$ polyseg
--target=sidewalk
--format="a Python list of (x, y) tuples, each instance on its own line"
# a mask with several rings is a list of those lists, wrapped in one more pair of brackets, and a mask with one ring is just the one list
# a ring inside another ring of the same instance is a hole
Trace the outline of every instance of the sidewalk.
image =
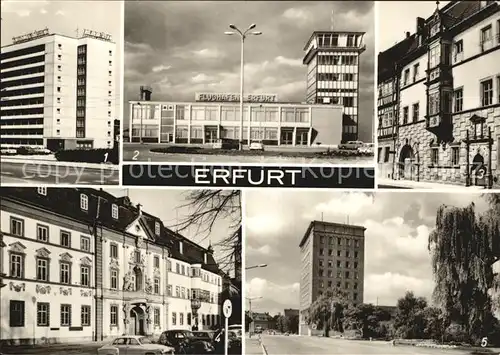
[(395, 188), (418, 189), (425, 189), (448, 190), (456, 190), (458, 189), (475, 191), (486, 190), (484, 187), (478, 186), (473, 186), (467, 187), (464, 185), (457, 185), (442, 183), (424, 182), (420, 182), (408, 180), (395, 180), (384, 178), (377, 178), (376, 181), (379, 188), (389, 188), (393, 187)]
[(5, 163), (29, 164), (33, 165), (40, 164), (38, 165), (60, 166), (81, 168), (96, 169), (102, 169), (119, 170), (119, 166), (117, 165), (103, 163), (99, 164), (92, 163), (74, 162), (70, 162), (51, 160), (43, 159), (39, 155), (36, 159), (32, 156), (11, 156), (7, 158), (4, 156), (0, 156), (0, 162)]
[(264, 353), (263, 349), (259, 340), (256, 335), (255, 337), (250, 338), (246, 337), (245, 340), (245, 354), (248, 355), (263, 355)]

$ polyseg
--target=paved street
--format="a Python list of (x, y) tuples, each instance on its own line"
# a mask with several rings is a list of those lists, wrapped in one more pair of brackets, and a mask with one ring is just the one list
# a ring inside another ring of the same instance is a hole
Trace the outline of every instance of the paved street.
[(59, 344), (52, 346), (38, 346), (35, 348), (28, 346), (17, 347), (12, 347), (0, 349), (0, 353), (5, 354), (20, 354), (27, 355), (31, 354), (50, 355), (97, 355), (97, 349), (101, 347), (103, 344), (90, 343), (88, 344), (69, 344), (67, 345)]
[[(350, 157), (336, 157), (325, 159), (294, 157), (249, 156), (227, 155), (193, 154), (176, 154), (154, 153), (149, 150), (153, 148), (161, 148), (167, 145), (143, 144), (124, 144), (123, 151), (123, 162), (130, 162), (138, 161), (143, 162), (160, 162), (177, 163), (181, 162), (186, 163), (247, 163), (270, 164), (278, 164), (282, 163), (293, 164), (315, 164), (319, 165), (324, 164), (352, 164), (368, 166), (374, 166), (374, 156)], [(313, 151), (318, 150), (315, 148), (296, 148), (302, 151)], [(271, 148), (266, 147), (266, 150), (274, 149), (278, 152), (277, 147)]]
[(307, 354), (343, 354), (347, 355), (376, 354), (393, 354), (402, 355), (406, 354), (421, 355), (464, 355), (469, 353), (465, 351), (436, 349), (401, 345), (397, 346), (393, 346), (388, 342), (372, 341), (359, 341), (317, 337), (295, 336), (282, 336), (278, 335), (272, 336), (266, 335), (261, 337), (268, 354), (269, 355), (275, 355), (288, 354), (292, 355)]
[(263, 351), (260, 343), (256, 335), (255, 337), (251, 338), (246, 337), (245, 340), (245, 355), (263, 355)]
[(49, 162), (32, 162), (28, 163), (6, 162), (2, 161), (0, 170), (1, 180), (2, 184), (68, 184), (97, 185), (95, 184), (108, 185), (119, 185), (119, 172), (118, 170), (81, 167), (69, 165), (56, 165)]

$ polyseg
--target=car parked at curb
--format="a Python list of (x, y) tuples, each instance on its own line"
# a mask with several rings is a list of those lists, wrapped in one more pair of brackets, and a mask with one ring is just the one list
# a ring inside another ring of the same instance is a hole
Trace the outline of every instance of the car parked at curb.
[(105, 345), (97, 350), (97, 355), (153, 355), (174, 354), (175, 351), (173, 347), (153, 343), (148, 337), (142, 336), (134, 336), (122, 336), (115, 339), (110, 343), (112, 344)]
[(211, 341), (208, 341), (204, 339), (199, 339), (194, 336), (193, 332), (186, 330), (180, 330), (172, 330), (164, 331), (160, 336), (158, 342), (160, 344), (169, 346), (174, 347), (176, 354), (195, 354), (199, 355), (206, 354), (212, 354), (215, 350), (215, 349)]
[(252, 141), (249, 147), (249, 151), (250, 150), (264, 151), (264, 144), (260, 141)]
[(238, 140), (225, 138), (221, 138), (223, 139), (218, 139), (212, 146), (213, 149), (234, 150), (238, 150), (239, 148), (239, 144)]
[(362, 141), (348, 141), (345, 143), (343, 143), (339, 145), (339, 149), (344, 150), (356, 150), (365, 145), (364, 144)]
[(374, 144), (372, 143), (367, 143), (357, 149), (359, 153), (372, 154), (374, 154)]

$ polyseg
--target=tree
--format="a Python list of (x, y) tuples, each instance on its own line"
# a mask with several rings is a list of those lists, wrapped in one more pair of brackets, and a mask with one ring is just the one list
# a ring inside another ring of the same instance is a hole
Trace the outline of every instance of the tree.
[(408, 291), (403, 298), (400, 298), (397, 303), (397, 309), (394, 324), (395, 331), (397, 336), (407, 339), (420, 339), (424, 338), (425, 320), (425, 315), (424, 313), (427, 306), (427, 301), (422, 297), (416, 297), (412, 291)]
[(444, 328), (443, 315), (442, 311), (438, 308), (434, 307), (428, 307), (424, 309), (425, 328), (424, 331), (424, 337), (427, 339), (442, 340), (444, 333)]
[(245, 330), (248, 331), (250, 330), (250, 325), (253, 321), (253, 320), (252, 316), (251, 316), (249, 311), (245, 311)]
[(288, 327), (288, 331), (291, 333), (298, 334), (299, 332), (299, 316), (297, 315), (292, 315), (287, 317)]
[(375, 335), (380, 322), (377, 316), (377, 311), (375, 307), (371, 304), (360, 304), (355, 307), (350, 308), (346, 311), (345, 315), (345, 319), (344, 323), (346, 328), (359, 331), (364, 339)]
[(276, 318), (276, 328), (279, 332), (284, 333), (289, 331), (288, 322), (288, 318), (283, 315), (279, 314)]
[(314, 301), (306, 312), (306, 322), (310, 325), (315, 324), (318, 328), (323, 329), (323, 335), (328, 338), (330, 329), (340, 332), (343, 332), (343, 325), (344, 311), (346, 307), (346, 295), (340, 290), (333, 288), (329, 288)]
[(456, 323), (462, 326), (468, 335), (470, 340), (474, 341), (489, 333), (494, 325), (494, 318), (492, 312), (492, 301), (488, 291), (498, 284), (495, 280), (498, 276), (493, 271), (493, 266), (500, 258), (500, 194), (488, 194), (484, 197), (489, 203), (489, 209), (481, 214), (476, 213), (474, 203), (464, 208), (458, 208), (443, 205), (438, 209), (436, 219), (436, 226), (429, 236), (429, 249), (432, 259), (433, 274), (436, 283), (433, 295), (436, 301), (442, 308), (445, 325)]
[(237, 233), (241, 227), (242, 218), (241, 203), (241, 190), (190, 190), (185, 197), (186, 203), (180, 206), (180, 208), (188, 208), (189, 212), (188, 216), (184, 218), (177, 224), (173, 226), (180, 232), (192, 228), (196, 228), (196, 233), (201, 236), (201, 242), (209, 238), (216, 223), (221, 219), (226, 220), (229, 224), (226, 237), (213, 245), (218, 248), (219, 254), (218, 261), (220, 269), (230, 270), (234, 270), (234, 262), (235, 258), (241, 258), (241, 233)]

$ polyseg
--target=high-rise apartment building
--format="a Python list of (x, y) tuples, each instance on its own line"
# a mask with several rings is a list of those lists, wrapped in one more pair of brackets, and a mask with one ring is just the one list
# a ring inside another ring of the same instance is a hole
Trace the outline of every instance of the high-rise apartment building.
[(299, 334), (304, 335), (311, 334), (312, 330), (305, 322), (304, 313), (319, 296), (329, 288), (338, 290), (345, 294), (347, 302), (351, 305), (363, 304), (364, 260), (364, 239), (365, 227), (359, 226), (319, 221), (312, 221), (299, 245), (301, 254), (300, 295), (300, 313)]
[(14, 38), (12, 44), (1, 47), (1, 99), (0, 142), (3, 147), (36, 146), (48, 148), (52, 150), (82, 148), (112, 148), (114, 144), (114, 120), (117, 114), (115, 104), (117, 95), (116, 88), (115, 71), (118, 67), (115, 58), (116, 45), (107, 34), (86, 30), (78, 39), (51, 33), (46, 29)]
[(438, 3), (436, 9), (425, 18), (416, 17), (414, 33), (407, 32), (403, 40), (378, 55), (378, 161), (382, 177), (400, 180), (426, 181), (492, 187), (500, 186), (500, 10), (499, 1), (451, 1), (441, 8)]
[(306, 99), (307, 103), (324, 104), (343, 105), (343, 126), (342, 141), (358, 140), (359, 98), (359, 64), (360, 54), (364, 52), (366, 48), (363, 42), (364, 32), (315, 31), (304, 47), (305, 55), (302, 63), (308, 66)]

